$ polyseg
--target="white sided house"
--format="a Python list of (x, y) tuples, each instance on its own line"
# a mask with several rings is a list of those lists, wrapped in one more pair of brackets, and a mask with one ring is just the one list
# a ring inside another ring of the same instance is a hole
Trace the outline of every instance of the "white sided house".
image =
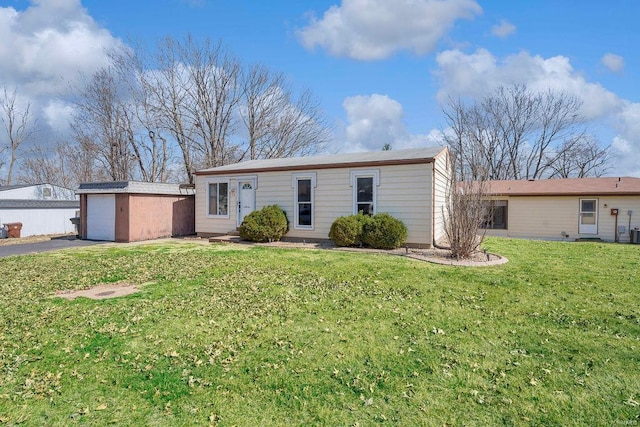
[(561, 179), (489, 181), (487, 195), (493, 205), (492, 216), (486, 225), (487, 235), (552, 240), (598, 239), (606, 241), (629, 242), (635, 237), (640, 226), (640, 178), (626, 177), (609, 177), (605, 178), (577, 178)]
[(331, 225), (336, 218), (363, 211), (368, 214), (388, 213), (404, 222), (408, 230), (408, 246), (428, 247), (443, 236), (443, 208), (450, 167), (448, 149), (440, 147), (427, 147), (416, 149), (382, 151), (309, 157), (256, 160), (196, 171), (196, 233), (203, 237), (219, 236), (235, 232), (246, 215), (267, 205), (278, 205), (285, 211), (289, 220), (289, 230), (284, 239), (306, 240), (327, 240)]
[(35, 235), (64, 234), (76, 232), (76, 228), (69, 219), (78, 216), (80, 204), (74, 190), (50, 184), (42, 184), (0, 186), (0, 225), (18, 223), (22, 224), (20, 236), (25, 237)]

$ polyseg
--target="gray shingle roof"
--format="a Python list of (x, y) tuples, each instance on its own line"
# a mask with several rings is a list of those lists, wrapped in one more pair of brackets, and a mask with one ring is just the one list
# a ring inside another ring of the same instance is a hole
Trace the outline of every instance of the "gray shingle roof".
[(218, 174), (229, 172), (259, 171), (296, 169), (335, 168), (351, 166), (359, 164), (372, 165), (430, 162), (446, 148), (438, 146), (424, 148), (382, 151), (353, 153), (318, 156), (283, 158), (247, 161), (198, 171), (197, 175)]
[(195, 193), (194, 188), (185, 188), (181, 184), (158, 183), (154, 183), (134, 181), (118, 181), (114, 182), (97, 182), (81, 183), (75, 194), (101, 194), (122, 193), (145, 194), (172, 195), (191, 195)]
[(0, 199), (0, 209), (60, 209), (64, 208), (69, 209), (80, 209), (80, 202), (76, 200), (40, 200), (18, 199)]

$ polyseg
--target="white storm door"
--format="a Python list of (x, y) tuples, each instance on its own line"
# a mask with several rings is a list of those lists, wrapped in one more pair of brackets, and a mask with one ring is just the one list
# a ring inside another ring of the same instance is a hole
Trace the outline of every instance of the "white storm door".
[(597, 210), (598, 204), (598, 199), (580, 199), (579, 231), (579, 234), (598, 234), (598, 214)]
[(87, 231), (86, 235), (88, 240), (94, 240), (115, 241), (115, 195), (111, 194), (105, 195), (87, 195)]
[(244, 219), (244, 217), (255, 210), (255, 180), (248, 180), (244, 181), (238, 181), (238, 202), (239, 208), (237, 225), (239, 226)]

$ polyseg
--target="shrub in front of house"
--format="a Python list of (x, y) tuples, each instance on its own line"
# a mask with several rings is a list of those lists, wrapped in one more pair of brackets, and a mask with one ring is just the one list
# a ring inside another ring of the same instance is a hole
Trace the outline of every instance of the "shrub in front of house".
[(338, 218), (332, 223), (329, 234), (329, 237), (336, 246), (341, 246), (345, 247), (352, 246), (362, 246), (362, 233), (364, 224), (370, 220), (370, 216), (366, 216), (359, 212), (357, 215), (343, 216)]
[(363, 225), (362, 236), (362, 240), (364, 244), (370, 247), (380, 249), (392, 249), (400, 247), (406, 243), (407, 237), (407, 229), (404, 223), (400, 220), (386, 213), (381, 213), (375, 215)]
[(279, 240), (288, 232), (288, 221), (285, 212), (277, 205), (264, 206), (261, 210), (255, 211), (246, 216), (239, 228), (239, 234), (242, 239), (257, 242), (270, 242)]

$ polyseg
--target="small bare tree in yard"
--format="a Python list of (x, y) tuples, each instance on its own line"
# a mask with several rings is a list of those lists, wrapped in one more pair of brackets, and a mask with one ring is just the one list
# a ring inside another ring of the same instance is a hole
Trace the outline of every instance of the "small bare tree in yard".
[(488, 204), (484, 198), (486, 182), (467, 182), (459, 183), (452, 179), (445, 212), (445, 231), (452, 257), (459, 259), (470, 258), (477, 250), (484, 238), (484, 230), (480, 230), (480, 226), (486, 219), (489, 213)]

